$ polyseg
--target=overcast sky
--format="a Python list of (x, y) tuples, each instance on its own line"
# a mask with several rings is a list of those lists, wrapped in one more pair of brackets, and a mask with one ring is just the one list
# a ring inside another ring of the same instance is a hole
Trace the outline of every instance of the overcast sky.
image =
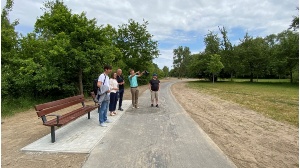
[[(293, 16), (298, 15), (298, 11), (296, 9), (299, 5), (297, 0), (209, 0), (150, 0), (146, 1), (136, 0), (63, 0), (68, 8), (72, 10), (72, 13), (77, 13), (86, 12), (88, 19), (96, 18), (98, 25), (104, 25), (109, 24), (117, 28), (120, 24), (128, 23), (129, 18), (142, 23), (143, 19), (149, 22), (148, 29), (151, 34), (154, 35), (153, 39), (159, 42), (160, 57), (153, 61), (161, 68), (164, 66), (171, 68), (173, 60), (173, 49), (181, 46), (185, 46), (189, 47), (192, 53), (198, 53), (204, 50), (205, 46), (203, 40), (209, 30), (219, 34), (218, 26), (226, 28), (230, 39), (233, 44), (238, 44), (239, 40), (243, 38), (247, 31), (250, 36), (257, 37), (257, 36), (264, 37), (274, 33), (276, 34), (288, 28), (291, 23)], [(11, 20), (19, 19), (20, 24), (16, 27), (16, 31), (22, 33), (23, 35), (33, 31), (33, 27), (37, 17), (41, 16), (44, 12), (39, 8), (43, 7), (44, 0), (14, 0), (13, 10), (9, 16)], [(5, 4), (7, 0), (1, 0), (1, 9)]]

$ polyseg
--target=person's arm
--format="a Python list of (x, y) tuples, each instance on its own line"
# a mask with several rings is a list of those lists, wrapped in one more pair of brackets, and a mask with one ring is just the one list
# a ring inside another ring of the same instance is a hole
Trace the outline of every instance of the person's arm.
[[(124, 85), (125, 82), (123, 78), (122, 81), (119, 77), (117, 81), (119, 85)], [(120, 82), (120, 83), (119, 84), (119, 82)]]
[(123, 86), (125, 83), (125, 81), (123, 77), (122, 78), (122, 82), (121, 82)]
[(116, 79), (115, 82), (116, 87), (113, 89), (118, 91), (119, 90), (118, 85), (118, 83)]
[(115, 89), (113, 87), (113, 83), (112, 79), (110, 79), (109, 84), (110, 90), (111, 90)]
[(149, 90), (152, 91), (151, 88), (151, 80), (149, 83)]
[(119, 85), (123, 85), (123, 82), (119, 83), (117, 84)]
[(98, 79), (97, 86), (99, 89), (103, 83), (102, 80), (103, 76), (100, 75)]
[(100, 82), (99, 80), (97, 84), (97, 85), (99, 89), (102, 84), (101, 80)]
[(129, 78), (131, 78), (137, 74), (132, 74), (134, 75), (130, 75)]
[(140, 71), (138, 71), (138, 75), (137, 76), (139, 77), (143, 75), (144, 74), (144, 70), (141, 74)]

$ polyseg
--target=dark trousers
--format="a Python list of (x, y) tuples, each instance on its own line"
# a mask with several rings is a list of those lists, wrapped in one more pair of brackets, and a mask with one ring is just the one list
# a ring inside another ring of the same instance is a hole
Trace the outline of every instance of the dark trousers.
[(119, 90), (119, 108), (123, 107), (122, 106), (122, 102), (124, 93), (124, 89), (120, 89), (122, 90)]
[(117, 100), (117, 93), (115, 93), (111, 92), (110, 95), (109, 112), (110, 111), (115, 111), (116, 110)]

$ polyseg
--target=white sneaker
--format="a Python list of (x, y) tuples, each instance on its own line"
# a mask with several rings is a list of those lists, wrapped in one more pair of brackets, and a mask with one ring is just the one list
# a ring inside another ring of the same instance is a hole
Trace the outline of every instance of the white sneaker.
[(132, 106), (133, 109), (136, 107)]
[(138, 109), (139, 109), (139, 107), (135, 107)]
[(111, 121), (107, 119), (105, 122), (106, 123), (111, 123)]
[(101, 123), (100, 126), (102, 127), (106, 127), (108, 126), (104, 123)]

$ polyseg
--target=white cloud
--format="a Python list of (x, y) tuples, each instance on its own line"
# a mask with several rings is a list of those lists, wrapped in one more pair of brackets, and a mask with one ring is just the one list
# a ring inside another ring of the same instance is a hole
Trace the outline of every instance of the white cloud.
[[(230, 29), (237, 28), (244, 29), (244, 31), (248, 31), (250, 36), (265, 36), (274, 33), (278, 33), (288, 28), (291, 22), (293, 15), (297, 15), (296, 7), (299, 6), (298, 1), (292, 0), (286, 0), (282, 1), (276, 0), (267, 0), (263, 1), (259, 0), (228, 0), (218, 1), (190, 0), (186, 1), (178, 0), (167, 1), (155, 0), (142, 1), (138, 0), (100, 0), (96, 1), (92, 0), (64, 0), (67, 7), (75, 13), (80, 13), (85, 11), (89, 19), (96, 18), (99, 25), (104, 25), (109, 24), (115, 27), (124, 23), (128, 23), (128, 19), (133, 19), (141, 23), (144, 19), (149, 22), (148, 29), (150, 33), (154, 35), (154, 40), (161, 42), (168, 43), (176, 45), (180, 45), (180, 43), (195, 42), (195, 36), (204, 36), (210, 30), (219, 33), (218, 26), (225, 26), (231, 36), (236, 36), (235, 32)], [(40, 8), (45, 0), (15, 0), (13, 10), (10, 14), (11, 20), (20, 19), (20, 24), (33, 27), (37, 17), (43, 14)], [(0, 0), (2, 9), (6, 2), (5, 0)], [(191, 34), (187, 32), (197, 32), (197, 34)], [(203, 49), (203, 46), (198, 47)], [(162, 54), (165, 51), (161, 50)], [(163, 54), (160, 56), (163, 58)]]

